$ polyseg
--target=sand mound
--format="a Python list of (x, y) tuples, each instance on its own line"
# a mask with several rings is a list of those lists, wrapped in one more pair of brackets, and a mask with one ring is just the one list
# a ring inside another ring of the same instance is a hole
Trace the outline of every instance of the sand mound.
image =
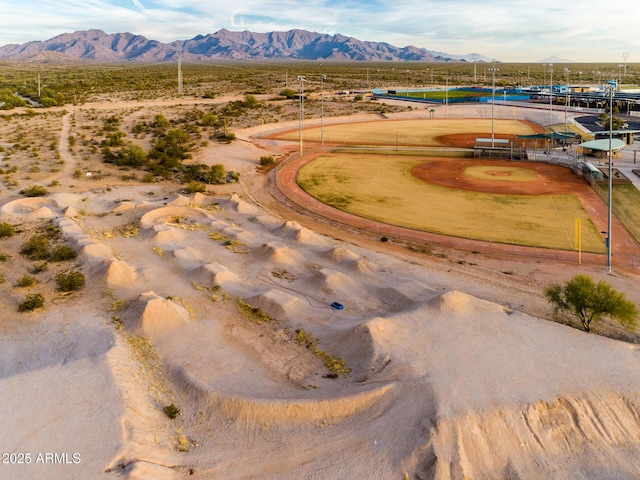
[(193, 203), (197, 205), (203, 205), (213, 203), (210, 201), (210, 197), (201, 193), (198, 192), (194, 194), (193, 199)]
[(254, 214), (260, 211), (257, 207), (243, 200), (235, 193), (230, 199), (230, 204), (231, 202), (232, 209), (239, 213), (248, 214)]
[(498, 304), (480, 299), (459, 291), (452, 290), (434, 298), (428, 303), (440, 312), (446, 314), (466, 317), (472, 315), (484, 314), (487, 315), (503, 315), (506, 311), (504, 307)]
[(176, 218), (180, 218), (185, 217), (191, 220), (197, 221), (201, 223), (209, 223), (211, 219), (210, 215), (203, 211), (195, 208), (176, 206), (168, 206), (155, 209), (148, 212), (141, 217), (140, 222), (141, 226), (146, 229), (150, 228), (155, 224), (171, 221)]
[(536, 402), (522, 409), (511, 407), (490, 411), (472, 411), (462, 417), (440, 419), (433, 430), (429, 442), (433, 450), (421, 446), (418, 450), (427, 451), (427, 458), (421, 458), (419, 464), (432, 466), (421, 472), (424, 478), (546, 478), (587, 480), (597, 478), (638, 478), (640, 474), (640, 449), (637, 433), (640, 429), (640, 398), (607, 393), (588, 393), (564, 396), (547, 401)]
[(27, 215), (27, 219), (49, 218), (50, 217), (55, 216), (53, 212), (59, 210), (57, 203), (53, 199), (42, 197), (31, 197), (27, 198), (22, 198), (4, 204), (0, 209), (2, 213), (17, 215)]
[(291, 248), (275, 243), (268, 243), (262, 245), (257, 251), (257, 256), (262, 259), (285, 264), (294, 264), (299, 263), (302, 259), (300, 254)]
[(305, 227), (301, 227), (294, 239), (300, 243), (313, 244), (321, 243), (324, 241), (322, 237), (317, 234), (309, 229)]
[(241, 242), (246, 244), (250, 244), (255, 243), (257, 237), (253, 232), (243, 229), (239, 227), (228, 227), (221, 231), (224, 235), (231, 239), (237, 240)]
[(386, 345), (389, 338), (393, 336), (398, 326), (390, 320), (385, 318), (377, 317), (354, 328), (351, 332), (346, 335), (345, 340), (351, 345), (345, 357), (348, 365), (351, 367), (353, 376), (357, 382), (364, 382), (384, 370), (391, 361), (392, 357), (390, 351)]
[(215, 220), (209, 223), (210, 227), (214, 230), (221, 232), (230, 227), (232, 226), (228, 223), (222, 220)]
[(105, 273), (105, 280), (108, 285), (114, 287), (128, 287), (135, 284), (137, 277), (136, 272), (125, 262), (121, 260), (113, 259), (108, 261), (108, 266)]
[(283, 318), (294, 315), (298, 311), (306, 304), (299, 299), (283, 291), (271, 289), (263, 293), (248, 298), (244, 301), (255, 308), (259, 308), (274, 318)]
[(161, 336), (171, 334), (185, 327), (190, 321), (190, 316), (188, 311), (182, 306), (170, 300), (160, 297), (153, 292), (147, 292), (140, 295), (126, 306), (122, 313), (121, 318), (124, 323), (126, 330), (136, 335), (151, 336)]
[(112, 210), (113, 213), (120, 213), (132, 210), (133, 209), (140, 205), (138, 202), (130, 201), (125, 201), (120, 203), (114, 208)]
[(81, 235), (85, 235), (82, 229), (73, 219), (60, 217), (53, 222), (59, 229), (64, 236), (69, 237), (75, 237)]
[(325, 268), (314, 273), (314, 275), (307, 281), (316, 288), (318, 288), (328, 293), (339, 294), (350, 296), (359, 290), (357, 282), (350, 277), (336, 270)]
[(43, 206), (30, 213), (25, 216), (26, 220), (34, 220), (54, 217), (56, 214), (49, 208)]
[(276, 229), (274, 229), (276, 233), (284, 237), (289, 238), (295, 238), (302, 227), (300, 224), (292, 220), (290, 220), (280, 224)]
[(293, 239), (302, 243), (321, 243), (322, 239), (320, 236), (303, 226), (294, 221), (286, 221), (274, 229), (274, 233), (284, 238)]
[(184, 368), (175, 372), (174, 381), (187, 391), (202, 405), (206, 405), (206, 410), (212, 414), (232, 418), (244, 425), (257, 425), (266, 422), (277, 425), (284, 425), (289, 427), (299, 424), (306, 425), (329, 420), (338, 420), (353, 416), (373, 408), (382, 409), (392, 401), (395, 395), (395, 384), (389, 384), (378, 386), (362, 386), (357, 392), (350, 395), (337, 395), (330, 398), (264, 399), (253, 397), (249, 398), (225, 396), (213, 391), (193, 377)]
[(375, 271), (377, 267), (374, 263), (363, 257), (352, 263), (350, 265), (351, 268), (356, 271), (363, 274), (367, 274)]
[(191, 203), (191, 199), (182, 195), (178, 194), (175, 198), (167, 202), (167, 206), (172, 207), (183, 207), (188, 205)]
[(184, 245), (188, 237), (188, 233), (187, 232), (177, 228), (173, 228), (164, 224), (153, 225), (154, 233), (152, 237), (152, 241), (163, 246), (167, 250), (173, 250), (169, 247), (177, 247), (181, 245)]
[[(429, 290), (424, 286), (418, 283), (410, 281), (378, 289), (378, 295), (385, 303), (396, 310), (406, 309), (419, 302), (423, 302), (428, 298), (433, 296), (433, 292)], [(437, 308), (441, 308), (442, 301), (440, 298)]]
[(174, 256), (184, 268), (188, 269), (192, 269), (197, 267), (203, 264), (206, 254), (200, 249), (195, 248), (191, 247), (185, 247), (181, 248), (177, 248), (174, 250), (172, 252)]
[(343, 246), (339, 246), (331, 249), (324, 253), (324, 255), (332, 260), (337, 262), (350, 261), (355, 261), (359, 259), (359, 255), (358, 255), (347, 248)]
[(99, 263), (112, 258), (113, 254), (111, 248), (104, 244), (93, 241), (87, 240), (88, 241), (80, 246), (80, 241), (77, 245), (81, 247), (81, 255), (85, 255), (84, 256), (88, 264), (92, 264)]
[(208, 285), (222, 285), (228, 282), (239, 282), (240, 280), (238, 276), (221, 264), (213, 262), (213, 263), (205, 264), (195, 270), (194, 274), (200, 281)]
[(68, 206), (64, 208), (62, 212), (63, 216), (68, 217), (76, 217), (80, 214), (79, 213), (75, 208), (71, 206)]

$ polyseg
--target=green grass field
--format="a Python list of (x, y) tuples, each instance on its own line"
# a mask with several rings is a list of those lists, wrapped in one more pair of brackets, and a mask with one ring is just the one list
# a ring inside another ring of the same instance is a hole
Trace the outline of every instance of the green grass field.
[(299, 170), (297, 180), (303, 189), (322, 202), (353, 214), (391, 224), (453, 236), (494, 242), (570, 250), (574, 249), (574, 226), (576, 217), (582, 219), (582, 251), (605, 253), (602, 238), (576, 196), (572, 194), (544, 195), (511, 195), (478, 193), (448, 188), (430, 184), (415, 178), (411, 173), (411, 167), (430, 160), (425, 158), (365, 154), (322, 155)]

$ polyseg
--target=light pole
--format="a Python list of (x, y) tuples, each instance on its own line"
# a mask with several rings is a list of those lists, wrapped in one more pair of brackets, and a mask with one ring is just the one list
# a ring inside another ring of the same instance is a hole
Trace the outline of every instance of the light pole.
[(448, 113), (448, 77), (449, 76), (445, 77), (446, 84), (445, 89), (445, 112), (446, 116)]
[(299, 115), (299, 154), (301, 158), (303, 155), (303, 137), (302, 135), (304, 119), (304, 83), (306, 79), (304, 75), (299, 75), (297, 78), (300, 83), (300, 92)]
[(321, 146), (324, 146), (324, 119), (323, 121), (324, 113), (323, 101), (324, 95), (324, 82), (326, 79), (326, 75), (321, 75)]
[(495, 72), (500, 70), (494, 67), (493, 68), (489, 68), (489, 69), (492, 73), (492, 138), (492, 149), (495, 145), (495, 138), (494, 121), (495, 115), (494, 117), (495, 97)]
[(612, 268), (611, 257), (611, 251), (612, 245), (611, 241), (612, 227), (612, 164), (613, 156), (612, 141), (613, 135), (612, 131), (613, 121), (613, 98), (617, 85), (614, 80), (609, 80), (608, 83), (610, 91), (609, 131), (609, 146), (608, 185), (608, 200), (607, 233), (606, 244), (607, 258), (606, 262), (607, 266), (607, 271), (611, 272)]
[(549, 92), (550, 100), (550, 104), (549, 117), (551, 123), (552, 117), (552, 113), (553, 93), (553, 79), (552, 81), (553, 75), (553, 68), (550, 68), (548, 71), (550, 75), (550, 88)]

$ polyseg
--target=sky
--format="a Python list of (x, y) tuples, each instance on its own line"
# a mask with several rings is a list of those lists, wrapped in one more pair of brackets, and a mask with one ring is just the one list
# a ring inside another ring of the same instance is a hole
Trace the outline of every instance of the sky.
[(608, 4), (599, 0), (583, 0), (577, 2), (538, 0), (229, 0), (2, 0), (0, 11), (0, 45), (48, 39), (60, 34), (82, 30), (99, 29), (109, 33), (128, 32), (163, 42), (188, 39), (220, 30), (264, 32), (300, 29), (329, 34), (341, 34), (365, 41), (386, 42), (397, 47), (414, 46), (453, 55), (466, 55), (474, 53), (503, 62), (537, 62), (553, 56), (575, 62), (640, 63), (640, 36), (637, 12), (630, 1)]

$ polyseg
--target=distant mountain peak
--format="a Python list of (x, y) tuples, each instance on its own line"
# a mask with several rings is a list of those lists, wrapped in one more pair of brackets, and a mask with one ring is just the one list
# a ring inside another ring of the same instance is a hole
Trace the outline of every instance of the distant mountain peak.
[(187, 40), (165, 43), (148, 39), (144, 36), (127, 33), (108, 34), (98, 29), (62, 34), (45, 41), (34, 41), (19, 45), (13, 44), (0, 47), (0, 58), (26, 59), (35, 60), (52, 57), (50, 52), (55, 52), (55, 56), (70, 61), (78, 60), (115, 61), (129, 60), (134, 61), (173, 61), (177, 55), (177, 45), (181, 46), (183, 60), (190, 61), (217, 59), (242, 60), (261, 59), (285, 60), (370, 61), (473, 61), (470, 57), (483, 62), (485, 57), (478, 54), (452, 55), (411, 46), (396, 47), (384, 42), (363, 41), (340, 34), (331, 35), (297, 29), (279, 32), (258, 33), (248, 31), (236, 32), (223, 28), (212, 34), (199, 35)]
[(554, 55), (549, 57), (545, 59), (540, 60), (536, 63), (556, 63), (560, 64), (565, 63), (575, 63), (574, 61), (566, 59), (564, 59)]

